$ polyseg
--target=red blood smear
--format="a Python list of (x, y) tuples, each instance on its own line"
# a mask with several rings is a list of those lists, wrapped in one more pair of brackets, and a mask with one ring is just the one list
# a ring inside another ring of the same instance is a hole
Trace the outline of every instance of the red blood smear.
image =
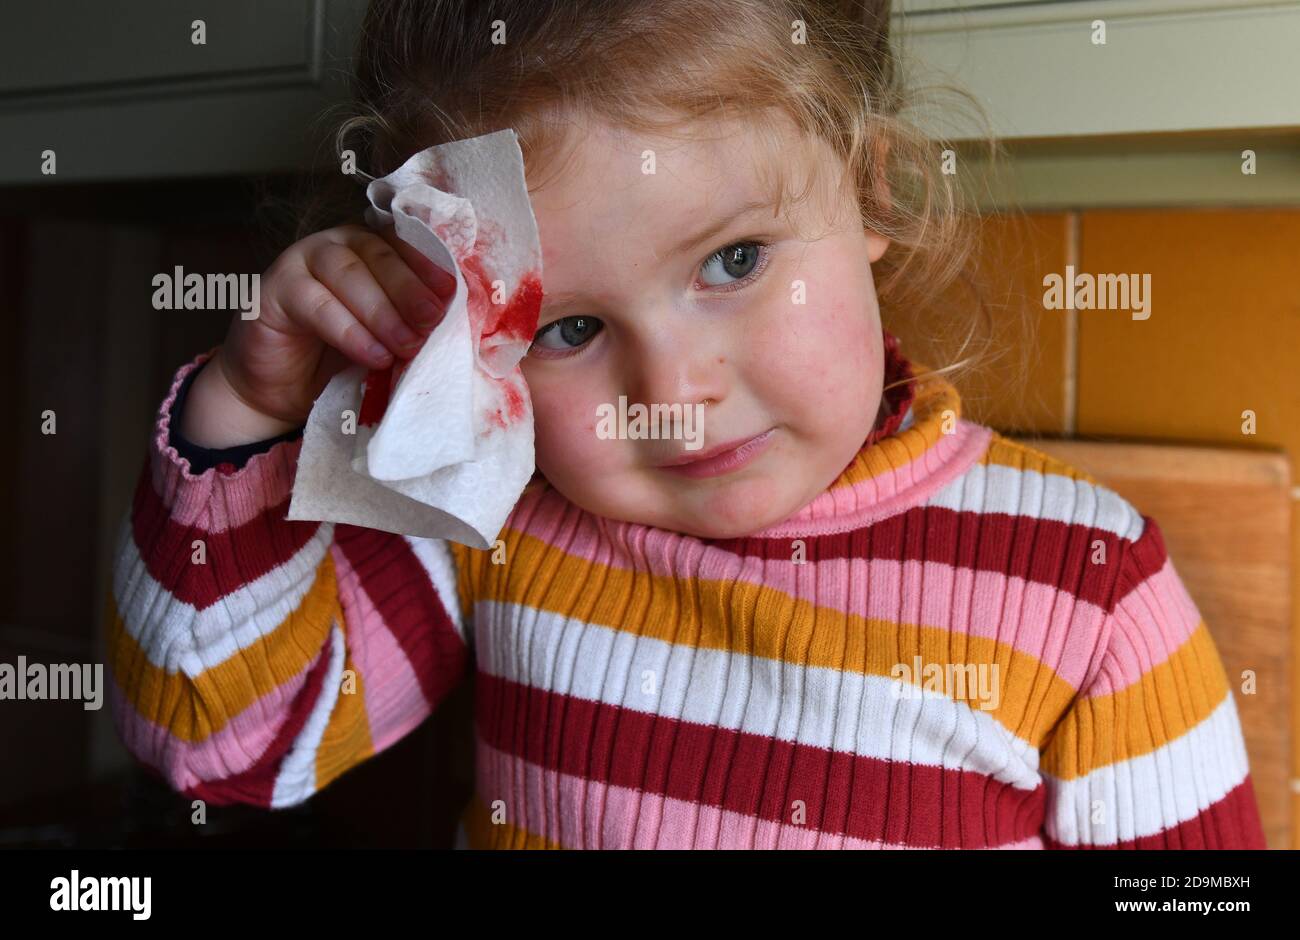
[(536, 332), (543, 294), (541, 283), (535, 272), (529, 271), (522, 277), (518, 286), (501, 313), (493, 329), (485, 331), (485, 336), (494, 335), (499, 332), (504, 333), (518, 340), (531, 342)]
[(497, 427), (503, 429), (507, 429), (511, 423), (521, 420), (525, 414), (526, 405), (525, 399), (511, 377), (498, 383), (504, 393), (506, 400), (506, 409), (508, 416), (503, 414), (500, 408), (494, 410), (486, 415), (489, 421)]
[[(480, 255), (477, 251), (460, 262), (469, 290), (469, 314), (473, 330), (481, 344), (484, 339), (500, 334), (512, 341), (530, 342), (536, 332), (543, 295), (542, 285), (536, 269), (526, 272), (506, 304), (491, 304), (492, 281), (483, 268)], [(505, 429), (525, 416), (526, 408), (523, 396), (510, 378), (498, 380), (506, 400), (505, 415), (500, 408), (487, 414), (487, 419), (495, 426)]]
[(426, 168), (418, 173), (429, 185), (444, 192), (450, 191), (448, 181), (445, 170), (441, 166)]
[(469, 290), (468, 301), (471, 321), (476, 335), (481, 339), (502, 333), (514, 340), (531, 342), (536, 332), (543, 294), (541, 282), (536, 271), (525, 272), (513, 293), (505, 304), (492, 304), (491, 297), (493, 292), (492, 279), (483, 269), (480, 253), (476, 251), (462, 260), (461, 265)]
[(506, 382), (504, 388), (506, 393), (509, 416), (512, 421), (520, 420), (524, 415), (525, 405), (523, 397), (520, 392), (512, 382)]
[[(536, 332), (543, 294), (541, 281), (536, 270), (526, 271), (508, 301), (502, 305), (491, 303), (492, 279), (483, 268), (481, 254), (483, 248), (492, 246), (496, 241), (482, 232), (474, 252), (459, 261), (467, 288), (467, 305), (472, 334), (480, 344), (483, 338), (503, 333), (512, 340), (530, 343)], [(408, 363), (400, 362), (394, 375), (393, 368), (371, 372), (366, 381), (359, 423), (366, 426), (377, 425), (386, 411), (392, 391)], [(500, 380), (506, 398), (509, 421), (514, 422), (524, 418), (525, 404), (522, 394), (509, 380)], [(495, 424), (503, 428), (508, 427), (506, 419), (499, 410), (490, 416)]]
[(383, 417), (389, 401), (393, 383), (392, 366), (379, 370), (371, 370), (366, 377), (360, 416), (357, 421), (364, 426), (376, 426)]

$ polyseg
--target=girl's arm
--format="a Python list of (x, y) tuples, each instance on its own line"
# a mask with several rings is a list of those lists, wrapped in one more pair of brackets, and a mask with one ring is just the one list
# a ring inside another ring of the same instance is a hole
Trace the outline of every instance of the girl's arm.
[(108, 614), (109, 669), (115, 723), (129, 751), (176, 790), (210, 802), (282, 807), (302, 802), (343, 772), (389, 746), (417, 726), (463, 678), (469, 657), (456, 563), (448, 543), (404, 537), (353, 526), (285, 520), (302, 437), (291, 432), (240, 450), (252, 452), (242, 467), (230, 462), (195, 472), (173, 443), (199, 453), (171, 434), (173, 404), (186, 377), (212, 355), (211, 350), (180, 369), (159, 414), (131, 510), (120, 532)]
[(1099, 661), (1044, 747), (1040, 763), (1047, 794), (1044, 841), (1049, 848), (1190, 849), (1266, 848), (1249, 770), (1246, 749), (1229, 681), (1208, 629), (1169, 558), (1156, 521), (1144, 516), (1145, 530), (1125, 551), (1116, 588), (1116, 602), (1104, 625)]

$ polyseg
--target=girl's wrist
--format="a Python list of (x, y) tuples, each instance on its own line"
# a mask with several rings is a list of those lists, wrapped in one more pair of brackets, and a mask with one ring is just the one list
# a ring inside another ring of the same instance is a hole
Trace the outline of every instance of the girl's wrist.
[(179, 417), (179, 430), (184, 438), (197, 446), (210, 449), (222, 449), (250, 444), (282, 435), (300, 426), (264, 414), (247, 405), (234, 390), (226, 378), (219, 361), (219, 351), (200, 368), (183, 406), (183, 412)]

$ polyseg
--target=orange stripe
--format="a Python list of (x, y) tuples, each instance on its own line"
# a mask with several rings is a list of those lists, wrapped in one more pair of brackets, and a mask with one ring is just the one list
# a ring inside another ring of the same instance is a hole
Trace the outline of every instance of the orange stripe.
[[(914, 656), (921, 656), (922, 667), (968, 664), (997, 664), (1000, 682), (998, 706), (984, 711), (1022, 739), (1039, 748), (1077, 690), (1034, 656), (995, 639), (953, 633), (949, 628), (902, 624), (826, 608), (766, 586), (741, 581), (700, 579), (682, 580), (607, 567), (568, 554), (542, 540), (508, 530), (510, 565), (481, 565), (482, 597), (520, 604), (678, 646), (691, 646), (790, 662), (794, 665), (838, 669), (889, 678), (898, 663), (912, 667)], [(978, 690), (969, 690), (966, 699), (979, 709)], [(773, 628), (754, 631), (749, 628), (760, 620)]]
[[(456, 586), (461, 614), (461, 622), (465, 631), (465, 639), (467, 643), (472, 643), (471, 629), (474, 606), (474, 599), (477, 594), (476, 586), (479, 582), (478, 573), (485, 558), (489, 557), (490, 550), (475, 549), (456, 542), (448, 542), (456, 570)], [(508, 542), (508, 534), (504, 529), (499, 537)]]
[(1170, 658), (1143, 675), (1140, 681), (1115, 693), (1082, 699), (1067, 713), (1043, 755), (1041, 770), (1059, 779), (1070, 780), (1086, 775), (1096, 769), (1151, 753), (1177, 739), (1207, 719), (1229, 694), (1227, 677), (1206, 624), (1202, 621), (1192, 635)]
[[(365, 704), (365, 689), (362, 676), (348, 654), (344, 664), (344, 678), (336, 704), (317, 751), (316, 772), (316, 787), (318, 791), (346, 771), (374, 754), (368, 714)], [(350, 692), (345, 691), (349, 670), (355, 681), (355, 689)]]
[(1098, 480), (1089, 474), (1037, 450), (1006, 438), (995, 432), (992, 437), (988, 447), (977, 463), (985, 466), (994, 465), (1003, 466), (1018, 470), (1057, 475), (1099, 486)]
[(497, 816), (480, 799), (476, 791), (461, 816), (469, 847), (479, 850), (514, 849), (562, 849), (561, 845), (529, 832), (524, 828), (515, 826), (503, 818), (505, 811), (504, 806), (496, 809)]
[(110, 666), (117, 683), (139, 714), (181, 740), (192, 743), (203, 741), (226, 726), (236, 715), (304, 671), (323, 653), (334, 620), (345, 622), (339, 603), (332, 557), (327, 553), (317, 569), (316, 577), (300, 606), (270, 633), (194, 677), (165, 671), (150, 662), (144, 650), (127, 631), (114, 600), (110, 597), (107, 636)]

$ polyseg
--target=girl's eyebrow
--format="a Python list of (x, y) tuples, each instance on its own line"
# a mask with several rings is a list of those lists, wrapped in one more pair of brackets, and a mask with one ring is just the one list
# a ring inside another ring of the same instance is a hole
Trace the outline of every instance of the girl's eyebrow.
[(585, 295), (579, 291), (551, 292), (546, 290), (543, 283), (543, 301), (540, 309), (543, 313), (555, 307), (567, 305), (585, 299)]
[(742, 218), (760, 209), (771, 208), (770, 201), (762, 199), (755, 199), (741, 205), (725, 217), (690, 236), (665, 253), (661, 258), (673, 258), (715, 237)]
[[(675, 257), (698, 245), (715, 237), (742, 218), (761, 209), (772, 209), (770, 201), (763, 199), (755, 199), (742, 204), (725, 217), (709, 225), (683, 241), (660, 257), (660, 260)], [(588, 299), (582, 291), (569, 291), (555, 292), (547, 291), (543, 284), (543, 301), (541, 307), (543, 313), (552, 309)]]

